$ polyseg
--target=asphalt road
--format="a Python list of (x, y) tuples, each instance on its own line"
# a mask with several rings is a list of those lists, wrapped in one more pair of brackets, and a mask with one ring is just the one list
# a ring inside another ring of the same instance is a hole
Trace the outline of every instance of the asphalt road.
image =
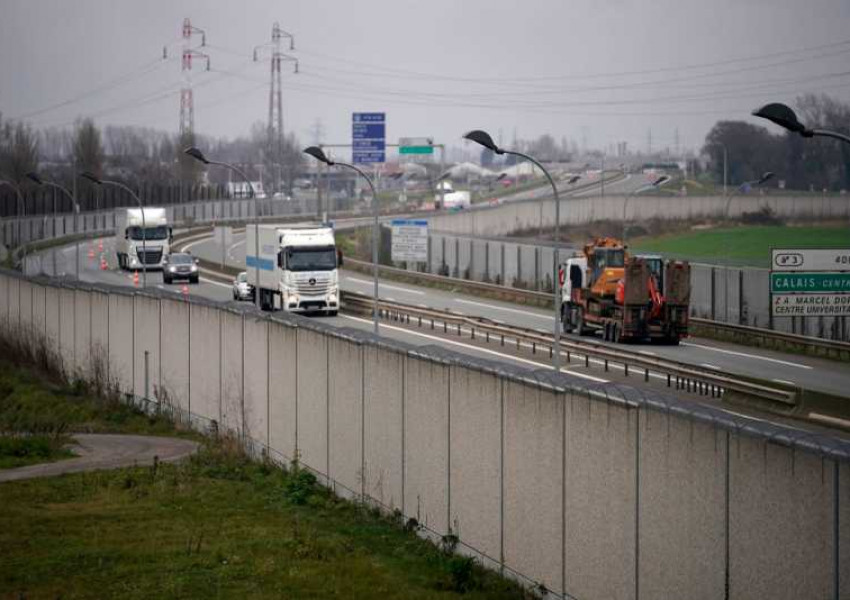
[(176, 462), (189, 456), (197, 450), (198, 442), (176, 438), (133, 435), (105, 434), (77, 434), (72, 437), (77, 444), (71, 448), (79, 457), (56, 462), (34, 465), (0, 471), (0, 483), (28, 479), (54, 476), (63, 474), (153, 464), (155, 458), (160, 462)]

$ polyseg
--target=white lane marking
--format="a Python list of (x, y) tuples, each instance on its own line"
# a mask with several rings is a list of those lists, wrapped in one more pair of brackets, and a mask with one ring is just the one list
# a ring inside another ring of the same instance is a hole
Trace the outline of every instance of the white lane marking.
[(396, 299), (395, 299), (391, 297), (387, 297), (386, 300), (390, 302), (396, 302)]
[(498, 310), (515, 313), (547, 320), (551, 320), (554, 318), (549, 315), (542, 315), (531, 312), (527, 310), (521, 310), (473, 301), (461, 299), (456, 299), (455, 302), (478, 306)]
[(221, 287), (230, 288), (233, 287), (229, 284), (227, 284), (209, 279), (201, 277), (200, 281), (211, 284), (220, 286)]
[(774, 378), (772, 381), (777, 383), (789, 385), (793, 386), (797, 385), (793, 382), (787, 380)]
[[(379, 289), (382, 288), (389, 289), (411, 294), (420, 295), (425, 295), (426, 293), (422, 291), (414, 290), (406, 288), (399, 287), (383, 283), (379, 283)], [(374, 281), (369, 281), (357, 278), (349, 277), (345, 277), (345, 280), (357, 283), (363, 284), (374, 285)]]
[(429, 308), (429, 306), (425, 304), (420, 303), (417, 305), (421, 308)]
[(701, 365), (700, 366), (711, 369), (716, 370), (721, 370), (719, 366), (713, 365), (709, 363), (701, 363)]
[(826, 423), (843, 427), (850, 428), (850, 420), (848, 420), (821, 414), (819, 413), (810, 412), (808, 415), (809, 418)]
[[(474, 351), (497, 356), (542, 368), (545, 364), (514, 356), (475, 346), (406, 329), (384, 324), (382, 323), (380, 327), (420, 337), (469, 349)], [(561, 369), (564, 373), (585, 379), (600, 383), (609, 383), (609, 380), (607, 380), (582, 373)], [(354, 317), (347, 315), (339, 315), (344, 318), (364, 323), (371, 324), (371, 320)]]
[(191, 248), (198, 244), (203, 243), (210, 241), (210, 238), (206, 237), (208, 238), (203, 238), (189, 243), (182, 246), (183, 253), (187, 251)]
[(643, 350), (639, 350), (638, 353), (641, 354), (649, 356), (657, 356), (657, 353), (649, 351)]
[(762, 360), (809, 370), (814, 369), (811, 366), (777, 359), (769, 357), (762, 356), (741, 352), (734, 351), (688, 342), (681, 342), (681, 345), (685, 346), (694, 347), (717, 352), (727, 354)]

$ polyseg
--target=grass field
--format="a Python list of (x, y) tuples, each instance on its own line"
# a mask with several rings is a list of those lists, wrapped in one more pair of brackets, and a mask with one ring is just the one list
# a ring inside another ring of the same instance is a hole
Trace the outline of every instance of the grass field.
[(73, 457), (74, 453), (63, 447), (67, 440), (62, 436), (47, 436), (43, 435), (23, 437), (3, 434), (0, 438), (0, 470), (59, 460)]
[(710, 229), (650, 237), (641, 237), (627, 240), (633, 252), (658, 253), (671, 257), (687, 259), (696, 262), (745, 265), (763, 267), (769, 267), (771, 247), (850, 247), (850, 227), (802, 227), (780, 226), (743, 226), (739, 227)]
[[(110, 598), (137, 599), (162, 598), (378, 598), (419, 599), (460, 598), (525, 599), (531, 596), (517, 585), (476, 564), (472, 559), (452, 554), (452, 538), (439, 547), (417, 536), (418, 524), (335, 497), (308, 472), (292, 464), (287, 472), (276, 466), (249, 460), (234, 439), (204, 440), (203, 451), (184, 464), (114, 470), (0, 484), (0, 599)], [(164, 418), (148, 416), (112, 400), (94, 398), (81, 386), (69, 386), (26, 367), (0, 361), (0, 432), (39, 431), (27, 440), (59, 441), (72, 431), (121, 432), (200, 437), (190, 431), (177, 432)]]

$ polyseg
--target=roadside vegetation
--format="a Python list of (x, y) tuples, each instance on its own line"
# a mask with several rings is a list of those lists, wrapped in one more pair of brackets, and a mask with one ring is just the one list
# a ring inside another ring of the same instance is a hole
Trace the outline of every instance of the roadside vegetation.
[(398, 514), (388, 515), (361, 503), (342, 500), (317, 483), (314, 475), (294, 462), (285, 469), (269, 462), (251, 460), (242, 450), (238, 440), (227, 437), (203, 438), (192, 432), (176, 430), (166, 418), (146, 415), (80, 383), (69, 385), (57, 376), (10, 358), (7, 345), (0, 343), (0, 459), (4, 467), (64, 457), (62, 446), (73, 431), (193, 436), (202, 440), (202, 450), (186, 462), (78, 474), (0, 484), (0, 598), (258, 598), (470, 598), (521, 599), (533, 597), (517, 585), (480, 566), (473, 559), (455, 554), (456, 537), (450, 536), (436, 545), (418, 536), (419, 524)]

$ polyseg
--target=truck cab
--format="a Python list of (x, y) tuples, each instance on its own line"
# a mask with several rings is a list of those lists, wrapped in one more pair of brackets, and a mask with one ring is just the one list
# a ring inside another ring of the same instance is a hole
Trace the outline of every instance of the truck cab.
[[(311, 313), (319, 312), (332, 316), (337, 314), (339, 307), (338, 257), (333, 229), (329, 227), (308, 227), (278, 228), (271, 226), (259, 226), (260, 257), (256, 257), (255, 227), (247, 226), (246, 270), (249, 283), (259, 291), (261, 308), (265, 310), (281, 309), (292, 312)], [(256, 282), (258, 268), (261, 281)]]
[(129, 208), (117, 210), (116, 218), (115, 247), (119, 268), (137, 270), (144, 268), (149, 270), (162, 269), (166, 258), (171, 253), (172, 229), (168, 222), (166, 210), (162, 208)]

